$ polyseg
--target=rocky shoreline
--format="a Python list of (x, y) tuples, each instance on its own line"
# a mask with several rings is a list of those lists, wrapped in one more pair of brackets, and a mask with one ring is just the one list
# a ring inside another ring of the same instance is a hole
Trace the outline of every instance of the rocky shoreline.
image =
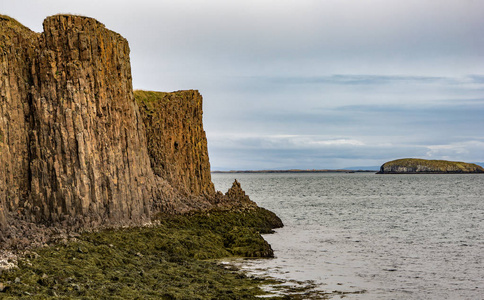
[(270, 212), (261, 208), (256, 208), (243, 211), (215, 211), (185, 215), (171, 215), (161, 216), (149, 226), (99, 231), (72, 236), (39, 248), (34, 248), (20, 252), (16, 267), (12, 268), (17, 257), (12, 255), (2, 258), (7, 259), (9, 266), (0, 271), (0, 297), (6, 297), (10, 299), (21, 299), (27, 296), (32, 299), (59, 298), (112, 298), (133, 299), (139, 297), (146, 299), (223, 299), (230, 294), (229, 298), (251, 298), (265, 293), (260, 289), (261, 279), (248, 277), (234, 269), (228, 269), (211, 260), (227, 257), (271, 257), (273, 253), (269, 245), (259, 234), (269, 232), (274, 228), (282, 226), (280, 219)]
[[(57, 227), (36, 227), (31, 224), (19, 225), (19, 231), (27, 235), (19, 239), (10, 238), (11, 244), (4, 244), (0, 250), (0, 298), (22, 299), (26, 296), (32, 299), (40, 299), (64, 297), (71, 298), (110, 298), (131, 299), (136, 297), (158, 299), (223, 299), (227, 294), (231, 298), (253, 298), (257, 295), (265, 295), (260, 285), (277, 283), (272, 280), (246, 276), (234, 267), (223, 266), (211, 260), (232, 257), (271, 258), (274, 254), (272, 248), (262, 237), (261, 233), (271, 233), (276, 228), (282, 227), (283, 223), (274, 213), (254, 205), (242, 189), (236, 180), (224, 197), (246, 203), (245, 206), (221, 206), (207, 210), (192, 211), (181, 214), (161, 213), (153, 215), (151, 222), (140, 227), (99, 228), (82, 232), (63, 230)], [(117, 259), (115, 264), (109, 262)], [(277, 296), (270, 299), (281, 299)]]

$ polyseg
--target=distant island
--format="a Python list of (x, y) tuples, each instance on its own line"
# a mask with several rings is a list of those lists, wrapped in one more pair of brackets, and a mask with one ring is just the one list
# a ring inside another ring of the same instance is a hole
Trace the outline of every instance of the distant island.
[(307, 169), (303, 170), (299, 169), (289, 169), (287, 170), (242, 170), (220, 171), (213, 171), (210, 173), (266, 173), (346, 173), (367, 172), (375, 172), (375, 170), (359, 170), (337, 169)]
[(430, 160), (411, 158), (407, 158), (403, 159), (399, 159), (384, 163), (377, 174), (448, 174), (471, 173), (484, 173), (484, 168), (478, 165), (471, 163), (460, 162), (441, 160)]

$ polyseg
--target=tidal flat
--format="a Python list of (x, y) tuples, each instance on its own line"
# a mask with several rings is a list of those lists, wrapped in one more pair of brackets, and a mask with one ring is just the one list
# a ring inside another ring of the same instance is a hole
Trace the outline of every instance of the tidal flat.
[(272, 213), (262, 208), (241, 212), (220, 212), (198, 213), (190, 215), (159, 215), (153, 225), (135, 228), (113, 229), (82, 233), (69, 240), (62, 240), (45, 247), (25, 251), (17, 263), (18, 267), (0, 273), (0, 299), (44, 299), (48, 298), (65, 299), (252, 299), (262, 296), (272, 299), (296, 299), (300, 296), (281, 295), (277, 296), (269, 295), (260, 287), (276, 283), (271, 280), (246, 275), (234, 267), (221, 265), (217, 259), (231, 257), (269, 257), (274, 256), (271, 247), (259, 233), (269, 233), (274, 228), (283, 226), (280, 219)]

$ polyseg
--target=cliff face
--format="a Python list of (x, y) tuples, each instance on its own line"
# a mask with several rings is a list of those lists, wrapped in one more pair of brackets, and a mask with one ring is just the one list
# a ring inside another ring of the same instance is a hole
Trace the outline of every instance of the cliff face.
[(397, 160), (391, 161), (382, 165), (378, 174), (405, 174), (428, 173), (439, 173), (443, 174), (450, 173), (484, 173), (484, 168), (474, 164), (441, 160), (408, 159), (401, 159)]
[(33, 60), (31, 98), (32, 129), (30, 135), (30, 199), (25, 208), (35, 212), (35, 220), (45, 219), (54, 221), (75, 220), (76, 216), (82, 216), (82, 222), (97, 224), (105, 219), (118, 223), (148, 217), (150, 193), (149, 184), (153, 178), (145, 145), (146, 141), (139, 113), (133, 99), (128, 44), (124, 38), (106, 28), (94, 19), (59, 15), (44, 20), (44, 31), (40, 37), (37, 52)]
[(15, 210), (23, 199), (27, 199), (29, 187), (29, 125), (30, 107), (28, 101), (30, 93), (31, 78), (30, 73), (31, 57), (35, 51), (35, 44), (38, 40), (38, 35), (14, 20), (6, 16), (0, 16), (0, 45), (1, 49), (0, 64), (0, 156), (0, 227), (6, 223), (7, 212)]
[(7, 212), (21, 215), (24, 219), (34, 222), (62, 222), (74, 225), (96, 225), (102, 223), (138, 223), (148, 218), (152, 191), (153, 174), (150, 165), (143, 125), (132, 92), (128, 42), (119, 35), (106, 29), (102, 24), (91, 18), (57, 15), (44, 20), (44, 33), (38, 34), (34, 33), (8, 17), (1, 18), (2, 75), (1, 88), (2, 93), (0, 127), (2, 139), (0, 146), (2, 165), (0, 172), (1, 220), (4, 225)]
[(0, 242), (9, 236), (25, 236), (26, 231), (38, 232), (36, 225), (60, 225), (71, 229), (109, 225), (141, 224), (150, 220), (151, 215), (159, 213), (181, 213), (195, 210), (216, 208), (229, 209), (234, 207), (249, 209), (257, 206), (239, 189), (226, 195), (215, 191), (211, 181), (206, 139), (202, 121), (202, 96), (195, 90), (166, 93), (137, 91), (135, 100), (132, 88), (128, 43), (120, 35), (105, 28), (103, 24), (91, 18), (68, 15), (55, 15), (44, 20), (44, 33), (36, 34), (9, 17), (0, 16), (0, 167)]
[(3, 138), (0, 150), (2, 162), (7, 167), (0, 169), (0, 187), (4, 224), (7, 212), (19, 215), (22, 219), (33, 222), (60, 223), (75, 226), (95, 226), (101, 224), (139, 223), (149, 218), (154, 178), (146, 146), (146, 137), (138, 108), (133, 97), (128, 42), (119, 35), (105, 28), (103, 24), (91, 18), (66, 15), (48, 17), (44, 22), (44, 33), (38, 34), (34, 33), (8, 17), (2, 17), (2, 92), (0, 128)]
[(135, 91), (134, 95), (137, 102), (146, 128), (147, 144), (153, 170), (156, 175), (164, 178), (181, 193), (186, 196), (194, 196), (203, 195), (210, 196), (214, 195), (215, 191), (211, 178), (206, 136), (203, 128), (202, 113), (202, 97), (198, 91), (188, 90), (169, 93), (159, 92)]

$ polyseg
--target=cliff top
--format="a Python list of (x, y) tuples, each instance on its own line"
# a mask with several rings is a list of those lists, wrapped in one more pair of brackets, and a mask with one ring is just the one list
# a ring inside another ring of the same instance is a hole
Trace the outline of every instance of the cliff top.
[(22, 35), (31, 37), (33, 35), (38, 35), (36, 33), (13, 18), (5, 15), (0, 15), (0, 37), (3, 44), (12, 44), (12, 39), (20, 33)]
[(150, 111), (154, 110), (157, 103), (165, 103), (175, 102), (182, 103), (188, 101), (188, 99), (201, 98), (201, 95), (198, 90), (194, 90), (180, 90), (172, 92), (149, 91), (141, 90), (134, 90), (134, 97), (139, 106), (143, 107)]
[[(150, 104), (151, 103), (161, 101), (168, 101), (174, 97), (179, 96), (183, 96), (189, 94), (195, 94), (200, 95), (199, 91), (197, 90), (189, 89), (191, 90), (181, 90), (170, 92), (154, 91), (138, 90), (134, 90), (134, 95), (136, 100), (140, 103)], [(166, 96), (170, 96), (171, 97), (166, 97)]]
[[(97, 20), (93, 18), (79, 15), (69, 14), (56, 14), (45, 18), (43, 24), (44, 24), (50, 20), (54, 19), (67, 18), (81, 20), (87, 20), (99, 26), (105, 27), (105, 25)], [(9, 27), (15, 27), (20, 28), (23, 30), (33, 31), (31, 29), (25, 26), (19, 22), (15, 19), (9, 16), (0, 14), (0, 24), (5, 25), (2, 24), (8, 24)]]
[(44, 22), (52, 18), (70, 18), (81, 19), (90, 20), (101, 26), (105, 27), (105, 25), (101, 22), (94, 18), (86, 16), (73, 14), (54, 14), (56, 15), (49, 16), (44, 19)]
[(10, 16), (0, 14), (0, 21), (2, 25), (7, 24), (11, 27), (18, 27), (23, 29), (30, 30), (29, 28), (23, 25), (19, 22), (13, 18), (9, 17)]
[(48, 17), (44, 19), (43, 23), (44, 31), (45, 31), (46, 24), (50, 24), (48, 23), (56, 20), (60, 20), (64, 19), (69, 21), (74, 25), (79, 27), (80, 23), (90, 23), (98, 27), (105, 28), (107, 29), (104, 24), (93, 18), (80, 15), (66, 14), (57, 14)]

